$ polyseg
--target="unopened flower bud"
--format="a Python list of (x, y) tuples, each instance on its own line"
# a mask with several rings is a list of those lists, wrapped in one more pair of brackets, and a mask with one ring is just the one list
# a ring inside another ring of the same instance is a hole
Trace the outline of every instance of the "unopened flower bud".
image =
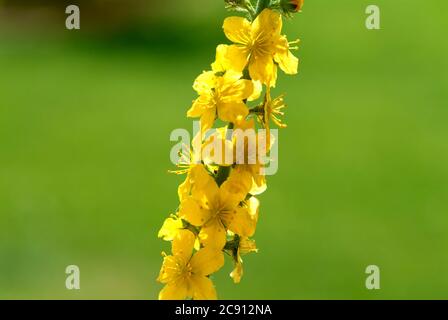
[(301, 9), (304, 3), (304, 0), (281, 0), (281, 1), (280, 5), (284, 12), (287, 13), (295, 13), (301, 11)]
[(227, 7), (232, 8), (244, 8), (246, 0), (224, 0)]

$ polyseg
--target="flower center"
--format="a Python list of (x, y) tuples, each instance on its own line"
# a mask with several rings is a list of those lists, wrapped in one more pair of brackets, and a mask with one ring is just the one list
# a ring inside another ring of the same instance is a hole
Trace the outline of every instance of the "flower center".
[(250, 51), (251, 55), (257, 58), (258, 57), (269, 55), (271, 54), (271, 40), (267, 39), (264, 33), (260, 32), (254, 39), (252, 39), (248, 46), (248, 50)]
[(190, 262), (186, 263), (180, 259), (179, 259), (176, 264), (175, 270), (172, 270), (172, 274), (171, 281), (175, 283), (183, 282), (189, 279), (193, 273), (192, 268)]

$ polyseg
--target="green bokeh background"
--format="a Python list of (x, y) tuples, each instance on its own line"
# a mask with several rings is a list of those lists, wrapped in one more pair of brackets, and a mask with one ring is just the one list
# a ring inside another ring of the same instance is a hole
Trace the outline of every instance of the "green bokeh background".
[[(287, 93), (287, 129), (280, 132), (279, 172), (269, 179), (269, 190), (260, 197), (262, 204), (256, 237), (260, 252), (245, 258), (245, 274), (240, 285), (234, 285), (228, 275), (233, 268), (229, 258), (224, 268), (213, 277), (220, 299), (448, 299), (448, 90), (447, 3), (436, 0), (418, 2), (375, 0), (381, 11), (381, 30), (371, 32), (365, 28), (365, 9), (371, 0), (322, 1), (306, 1), (303, 12), (284, 24), (289, 39), (301, 38), (300, 72), (297, 77), (281, 76), (275, 94)], [(176, 186), (183, 178), (166, 173), (171, 167), (169, 133), (176, 128), (193, 128), (185, 113), (195, 95), (191, 87), (193, 79), (213, 61), (215, 45), (227, 42), (221, 31), (222, 19), (228, 14), (220, 1), (201, 0), (179, 1), (127, 27), (91, 32), (99, 26), (82, 21), (84, 12), (81, 6), (81, 31), (65, 31), (63, 17), (45, 30), (31, 26), (40, 20), (11, 24), (0, 29), (0, 298), (113, 299), (155, 299), (161, 287), (155, 280), (162, 260), (160, 252), (169, 250), (168, 244), (157, 239), (157, 232), (165, 217), (177, 206)], [(68, 291), (65, 287), (65, 267), (73, 263), (81, 268), (81, 291)], [(373, 263), (381, 268), (381, 290), (371, 291), (365, 289), (365, 268)]]

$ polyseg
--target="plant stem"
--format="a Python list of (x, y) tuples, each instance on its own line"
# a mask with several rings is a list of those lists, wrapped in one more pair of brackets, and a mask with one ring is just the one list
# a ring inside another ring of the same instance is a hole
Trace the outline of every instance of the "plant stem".
[(252, 20), (256, 15), (256, 12), (254, 6), (252, 5), (252, 1), (248, 0), (246, 0), (245, 3), (245, 8), (248, 12)]
[(255, 16), (254, 18), (258, 16), (264, 9), (269, 7), (270, 5), (271, 0), (259, 0), (258, 2), (256, 11)]

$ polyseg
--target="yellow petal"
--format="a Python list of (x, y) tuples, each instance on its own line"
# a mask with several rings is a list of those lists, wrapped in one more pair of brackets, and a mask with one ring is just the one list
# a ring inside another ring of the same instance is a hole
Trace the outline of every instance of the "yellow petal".
[(253, 164), (255, 165), (247, 165), (247, 168), (252, 172), (253, 182), (252, 189), (251, 187), (250, 193), (254, 195), (257, 195), (263, 193), (267, 188), (266, 178), (264, 174), (264, 168), (262, 165), (258, 164)]
[(275, 61), (278, 63), (280, 68), (287, 74), (297, 74), (299, 59), (293, 55), (289, 49), (288, 41), (287, 41), (286, 37), (281, 37), (278, 43), (277, 47), (277, 51), (274, 56)]
[(248, 120), (244, 119), (240, 119), (242, 120), (236, 122), (235, 125), (235, 130), (238, 129), (240, 129), (244, 131), (250, 129), (255, 129), (255, 122), (253, 118), (252, 118)]
[(239, 252), (241, 255), (250, 253), (254, 252), (258, 252), (258, 250), (256, 246), (256, 242), (253, 240), (246, 237), (242, 237), (241, 239), (240, 237), (239, 248)]
[(193, 101), (192, 107), (188, 110), (187, 115), (189, 117), (195, 118), (196, 117), (200, 117), (204, 112), (204, 111), (213, 106), (208, 95), (203, 95)]
[(197, 200), (204, 209), (211, 210), (217, 206), (219, 199), (219, 188), (214, 178), (207, 174), (201, 177), (202, 181), (200, 183), (200, 187), (193, 189), (192, 197)]
[(200, 124), (202, 137), (203, 138), (207, 131), (213, 127), (214, 122), (216, 118), (216, 108), (214, 107), (212, 108), (206, 109), (203, 113), (200, 120)]
[(193, 293), (193, 299), (196, 300), (215, 300), (217, 299), (217, 295), (216, 290), (212, 282), (209, 278), (203, 276), (197, 275), (193, 275), (190, 281)]
[(259, 81), (253, 81), (253, 91), (251, 95), (251, 96), (248, 97), (248, 101), (253, 101), (257, 100), (260, 96), (263, 89), (262, 87), (262, 83)]
[(238, 257), (238, 262), (236, 262), (233, 270), (230, 274), (230, 276), (233, 280), (235, 284), (241, 283), (240, 282), (243, 275), (243, 268), (242, 261), (240, 257)]
[(249, 70), (250, 75), (253, 80), (258, 81), (266, 85), (271, 86), (275, 86), (276, 81), (277, 77), (277, 68), (274, 63), (272, 56), (268, 55), (261, 56), (253, 56), (250, 61)]
[(211, 247), (205, 247), (197, 252), (192, 258), (190, 264), (192, 268), (192, 273), (200, 275), (207, 276), (219, 270), (224, 264), (224, 256), (222, 251)]
[[(191, 197), (197, 203), (186, 203), (184, 208), (181, 202), (181, 210), (183, 212), (178, 214), (182, 217), (182, 215), (188, 216), (190, 214), (186, 211), (198, 211), (198, 210), (202, 212), (200, 216), (201, 217), (205, 218), (205, 222), (209, 218), (210, 212), (217, 204), (219, 199), (219, 188), (217, 185), (215, 180), (207, 173), (203, 173), (205, 169), (200, 171), (201, 173), (194, 177), (192, 190)], [(202, 222), (202, 219), (198, 221)]]
[(162, 266), (158, 276), (157, 281), (161, 282), (162, 283), (168, 283), (173, 282), (173, 280), (177, 277), (178, 273), (182, 267), (183, 268), (186, 264), (186, 261), (185, 261), (174, 256), (165, 256), (163, 260)]
[(187, 198), (195, 189), (202, 188), (205, 183), (207, 183), (207, 178), (209, 175), (205, 168), (201, 163), (196, 165), (192, 165), (189, 170), (187, 177), (183, 183), (178, 187), (178, 193), (180, 202)]
[(246, 200), (246, 204), (248, 208), (248, 211), (251, 216), (252, 220), (254, 220), (256, 224), (258, 222), (259, 210), (260, 203), (258, 199), (255, 197), (251, 197), (247, 202)]
[(193, 252), (194, 245), (196, 237), (191, 231), (185, 229), (181, 229), (173, 240), (172, 245), (172, 253), (176, 258), (181, 259), (187, 263), (190, 259)]
[(181, 282), (167, 284), (160, 292), (159, 295), (159, 300), (184, 300), (187, 296), (187, 285), (185, 281), (179, 281)]
[(242, 181), (236, 180), (234, 175), (231, 179), (230, 176), (223, 184), (220, 189), (220, 205), (226, 209), (226, 210), (231, 211), (240, 204), (239, 203), (245, 199), (248, 190), (245, 185), (241, 183)]
[(249, 113), (249, 111), (245, 103), (241, 102), (231, 102), (229, 103), (220, 103), (218, 106), (218, 116), (222, 121), (235, 123), (239, 118), (245, 118)]
[(179, 212), (179, 216), (183, 219), (187, 221), (191, 224), (195, 226), (202, 226), (206, 221), (210, 219), (211, 215), (210, 211), (206, 208), (202, 202), (190, 196), (182, 201), (180, 205)]
[(243, 70), (247, 62), (247, 54), (245, 50), (233, 45), (231, 46), (222, 44), (217, 46), (216, 53), (216, 60), (212, 64), (212, 69), (214, 73), (220, 72), (224, 72), (232, 70), (241, 73)]
[(212, 219), (203, 226), (199, 234), (199, 238), (201, 242), (205, 247), (209, 247), (217, 250), (221, 250), (225, 246), (226, 240), (226, 231), (223, 224), (219, 218)]
[(215, 80), (216, 78), (214, 72), (210, 71), (207, 71), (198, 76), (194, 82), (193, 86), (194, 90), (198, 92), (199, 95), (206, 95), (211, 93), (211, 91), (215, 86)]
[(229, 177), (226, 182), (225, 181), (221, 187), (222, 189), (226, 189), (233, 193), (237, 193), (240, 199), (244, 200), (246, 196), (249, 192), (251, 188), (253, 183), (253, 179), (251, 173), (247, 170), (243, 169), (246, 167), (243, 165), (236, 165), (231, 172)]
[(252, 236), (255, 232), (257, 221), (257, 216), (253, 215), (249, 208), (243, 207), (237, 207), (231, 214), (227, 216), (227, 221), (226, 221), (228, 229), (237, 234), (243, 237), (248, 237)]
[(229, 166), (233, 164), (233, 143), (226, 139), (215, 133), (215, 134), (209, 137), (203, 146), (202, 153), (202, 159), (205, 164), (215, 164), (223, 166)]
[(189, 177), (192, 187), (192, 193), (199, 189), (205, 188), (210, 182), (211, 177), (206, 169), (204, 165), (200, 164), (192, 167), (189, 173)]
[(261, 175), (257, 175), (253, 181), (253, 183), (249, 193), (253, 195), (259, 195), (263, 193), (267, 190), (267, 185), (265, 176)]
[(166, 241), (170, 241), (174, 239), (177, 235), (179, 231), (183, 226), (181, 219), (173, 218), (167, 218), (164, 222), (164, 223), (158, 234), (158, 237), (161, 238)]
[(226, 55), (226, 59), (225, 70), (233, 70), (237, 72), (242, 72), (247, 64), (250, 52), (249, 52), (248, 48), (242, 46), (236, 45), (230, 45), (227, 49)]
[(190, 180), (188, 176), (187, 177), (184, 182), (179, 185), (178, 189), (178, 193), (179, 199), (181, 202), (190, 194), (191, 186)]
[(221, 72), (225, 71), (228, 64), (227, 57), (226, 58), (228, 47), (228, 45), (224, 45), (222, 44), (217, 46), (216, 51), (216, 55), (215, 62), (213, 62), (211, 66), (214, 73)]
[(242, 44), (248, 44), (251, 40), (250, 36), (251, 32), (251, 23), (246, 19), (241, 17), (237, 17), (229, 17), (225, 19), (223, 26), (224, 32), (228, 39), (235, 43)]
[(199, 251), (201, 247), (200, 240), (199, 238), (196, 238), (194, 246), (194, 249), (197, 251)]
[(225, 89), (230, 86), (233, 86), (236, 82), (240, 81), (243, 74), (234, 70), (227, 70), (223, 76), (219, 77), (217, 82), (217, 86), (221, 86), (220, 91), (222, 92), (221, 95), (226, 95), (226, 91)]
[(270, 40), (274, 39), (280, 35), (282, 27), (282, 18), (279, 12), (268, 9), (264, 9), (258, 17), (254, 21), (252, 27), (252, 36), (254, 40), (261, 35), (259, 34), (263, 34), (263, 37)]
[[(225, 103), (244, 100), (251, 96), (254, 90), (254, 85), (252, 81), (243, 79), (232, 79), (231, 77), (233, 72), (227, 72), (224, 78), (224, 84), (221, 93), (222, 96), (221, 101)], [(235, 72), (236, 75), (241, 75)]]

